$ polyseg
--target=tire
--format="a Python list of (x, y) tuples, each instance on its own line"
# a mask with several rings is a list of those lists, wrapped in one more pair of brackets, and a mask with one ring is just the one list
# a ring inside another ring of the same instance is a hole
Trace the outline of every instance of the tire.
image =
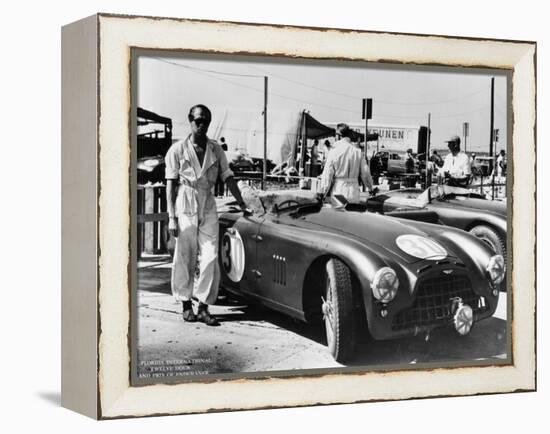
[(356, 338), (355, 335), (353, 308), (352, 286), (350, 270), (343, 262), (336, 258), (332, 258), (326, 263), (325, 278), (325, 291), (322, 300), (322, 309), (327, 341), (328, 350), (336, 361), (340, 363), (344, 363), (352, 357), (354, 351)]
[[(504, 258), (505, 264), (507, 259), (506, 244), (506, 240), (498, 234), (498, 232), (493, 228), (489, 226), (485, 225), (478, 225), (471, 228), (469, 232), (477, 237), (487, 244), (495, 253), (500, 255)], [(506, 278), (500, 283), (500, 291), (506, 291)]]

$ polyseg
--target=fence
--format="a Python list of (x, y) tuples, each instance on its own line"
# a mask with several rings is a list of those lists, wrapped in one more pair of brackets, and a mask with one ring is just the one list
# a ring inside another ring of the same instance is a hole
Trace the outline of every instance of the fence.
[(501, 200), (506, 199), (507, 191), (506, 177), (484, 176), (479, 176), (474, 178), (472, 182), (468, 187), (471, 191), (478, 193), (482, 195), (488, 199), (497, 200)]
[(137, 193), (137, 250), (140, 257), (142, 253), (157, 254), (167, 252), (166, 245), (166, 234), (168, 219), (166, 204), (165, 186), (138, 186)]

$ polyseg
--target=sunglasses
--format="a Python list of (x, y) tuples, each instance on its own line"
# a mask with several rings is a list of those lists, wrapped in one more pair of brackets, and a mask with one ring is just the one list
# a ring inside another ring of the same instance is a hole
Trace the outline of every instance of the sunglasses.
[(207, 125), (211, 122), (208, 119), (204, 118), (197, 118), (192, 121), (197, 125), (203, 125), (205, 124)]

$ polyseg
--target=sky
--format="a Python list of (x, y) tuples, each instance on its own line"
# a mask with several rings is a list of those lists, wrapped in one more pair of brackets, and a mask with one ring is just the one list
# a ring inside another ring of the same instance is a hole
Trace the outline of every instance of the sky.
[(137, 101), (139, 106), (171, 118), (174, 124), (174, 136), (185, 136), (188, 130), (187, 113), (192, 104), (203, 103), (212, 110), (214, 119), (231, 112), (234, 119), (250, 116), (261, 117), (264, 101), (264, 76), (268, 76), (268, 114), (280, 112), (297, 112), (305, 109), (320, 122), (361, 122), (361, 110), (362, 98), (373, 98), (373, 117), (368, 125), (427, 126), (431, 114), (431, 148), (447, 150), (445, 140), (455, 134), (461, 136), (464, 150), (463, 123), (469, 122), (468, 152), (488, 152), (490, 136), (490, 101), (491, 77), (495, 77), (494, 127), (499, 129), (498, 151), (506, 147), (507, 129), (506, 115), (507, 77), (499, 71), (484, 71), (461, 68), (419, 67), (340, 61), (318, 61), (262, 57), (183, 53), (169, 56), (149, 53), (138, 57), (137, 82)]

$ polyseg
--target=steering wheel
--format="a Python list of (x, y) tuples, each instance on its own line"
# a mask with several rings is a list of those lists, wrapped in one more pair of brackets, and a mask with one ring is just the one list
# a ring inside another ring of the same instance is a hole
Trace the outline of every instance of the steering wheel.
[[(298, 206), (299, 204), (299, 202), (295, 200), (291, 199), (288, 199), (284, 201), (277, 205), (277, 210), (280, 211), (281, 209), (288, 208), (295, 205)], [(282, 205), (287, 205), (286, 207)]]

